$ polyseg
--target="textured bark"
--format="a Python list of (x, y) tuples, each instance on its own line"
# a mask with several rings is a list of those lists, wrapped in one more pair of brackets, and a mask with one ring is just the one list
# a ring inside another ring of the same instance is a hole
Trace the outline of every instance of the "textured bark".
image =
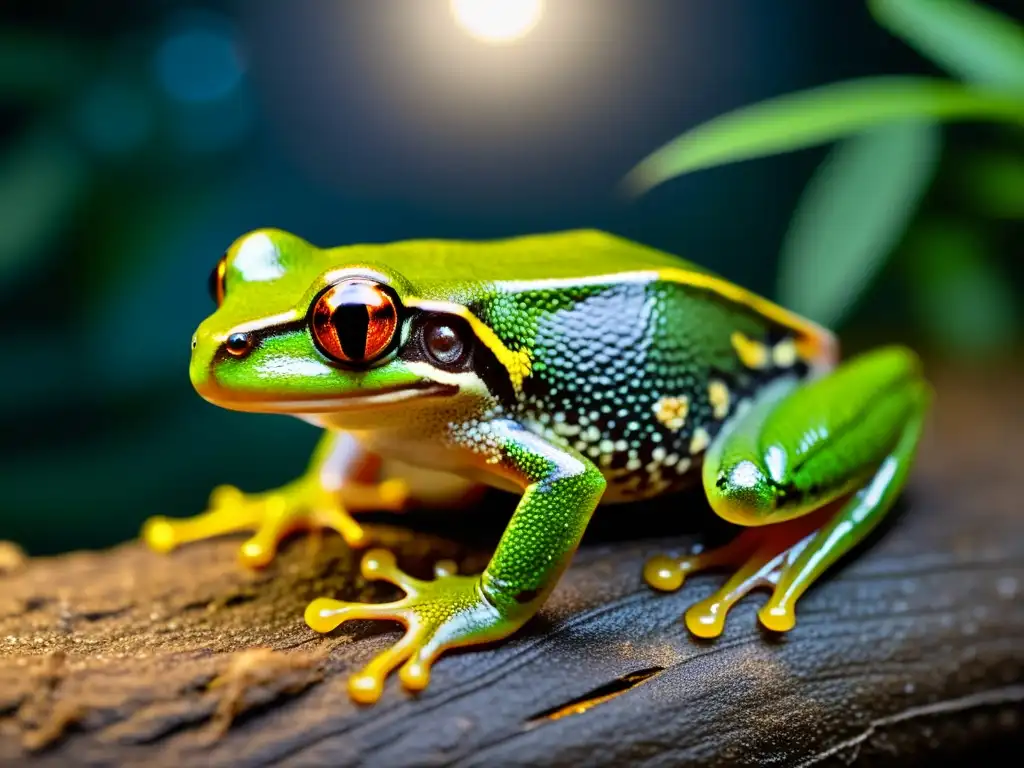
[[(132, 542), (109, 551), (22, 561), (15, 549), (4, 548), (0, 573), (0, 763), (23, 765), (625, 765), (825, 765), (830, 764), (913, 765), (973, 759), (996, 765), (1024, 746), (1024, 541), (1022, 377), (1002, 373), (945, 376), (912, 483), (895, 518), (863, 549), (803, 598), (795, 631), (777, 640), (757, 631), (754, 614), (760, 598), (748, 599), (731, 614), (722, 639), (698, 643), (682, 628), (680, 613), (720, 583), (720, 575), (698, 576), (674, 595), (655, 594), (643, 585), (639, 571), (646, 556), (693, 541), (679, 530), (711, 518), (698, 495), (685, 495), (623, 515), (622, 508), (605, 510), (541, 615), (504, 645), (442, 657), (427, 693), (411, 698), (392, 679), (379, 705), (360, 709), (346, 695), (346, 676), (398, 636), (393, 625), (356, 622), (322, 638), (301, 621), (304, 604), (318, 595), (377, 600), (393, 597), (393, 588), (361, 581), (356, 562), (335, 537), (289, 543), (276, 563), (261, 573), (248, 573), (236, 564), (237, 539), (204, 543), (161, 557)], [(497, 523), (455, 542), (379, 529), (399, 549), (403, 566), (426, 576), (434, 557), (453, 557), (467, 570), (481, 567), (508, 507), (503, 497), (487, 498)]]

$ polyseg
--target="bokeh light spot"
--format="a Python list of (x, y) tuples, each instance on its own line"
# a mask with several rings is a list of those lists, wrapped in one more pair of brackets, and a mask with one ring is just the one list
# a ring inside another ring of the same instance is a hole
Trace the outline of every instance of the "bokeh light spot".
[(206, 103), (223, 99), (239, 86), (243, 76), (243, 63), (232, 38), (226, 31), (201, 25), (197, 25), (175, 31), (164, 40), (156, 52), (155, 65), (159, 81), (170, 96), (180, 101), (190, 103)]
[(451, 9), (456, 22), (469, 34), (476, 39), (491, 43), (507, 43), (520, 39), (530, 32), (539, 22), (543, 13), (543, 0), (451, 0)]

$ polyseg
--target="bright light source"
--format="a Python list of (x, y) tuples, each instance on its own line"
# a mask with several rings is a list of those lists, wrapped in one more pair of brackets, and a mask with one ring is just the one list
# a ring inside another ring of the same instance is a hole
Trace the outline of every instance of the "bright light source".
[(537, 24), (542, 16), (543, 8), (543, 0), (451, 0), (451, 9), (457, 23), (470, 35), (480, 40), (491, 43), (507, 43), (521, 38), (530, 32)]

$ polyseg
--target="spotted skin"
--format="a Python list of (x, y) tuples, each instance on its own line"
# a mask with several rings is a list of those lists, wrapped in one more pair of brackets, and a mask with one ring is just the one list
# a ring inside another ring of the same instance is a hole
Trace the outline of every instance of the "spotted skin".
[[(669, 281), (622, 283), (613, 281), (569, 290), (521, 287), (519, 291), (494, 295), (471, 307), (509, 347), (532, 349), (532, 371), (518, 396), (505, 392), (497, 410), (517, 420), (556, 445), (575, 451), (595, 462), (609, 483), (604, 503), (634, 500), (680, 489), (693, 482), (691, 469), (698, 467), (704, 451), (733, 412), (770, 381), (781, 376), (804, 379), (811, 369), (807, 362), (796, 359), (793, 332), (742, 305), (710, 301), (707, 290)], [(745, 364), (733, 345), (732, 334), (737, 329), (749, 343), (763, 346), (765, 363), (754, 369)], [(776, 366), (770, 350), (782, 345), (794, 351)]]
[(731, 605), (754, 586), (775, 586), (760, 620), (768, 629), (791, 629), (794, 603), (803, 591), (882, 518), (907, 478), (929, 397), (915, 356), (906, 349), (880, 350), (839, 367), (831, 333), (690, 263), (603, 232), (575, 231), (486, 242), (418, 241), (321, 249), (280, 230), (259, 230), (235, 241), (213, 272), (211, 288), (218, 307), (194, 335), (190, 379), (204, 399), (235, 410), (296, 415), (330, 432), (303, 479), (269, 494), (218, 491), (208, 512), (193, 519), (149, 521), (145, 537), (157, 550), (227, 531), (256, 530), (242, 551), (248, 565), (266, 565), (283, 535), (298, 527), (332, 527), (358, 548), (370, 538), (348, 513), (379, 506), (402, 508), (415, 489), (402, 478), (379, 476), (362, 485), (364, 460), (395, 459), (409, 470), (433, 470), (518, 493), (520, 500), (486, 570), (476, 575), (457, 574), (451, 564), (438, 564), (435, 580), (422, 581), (402, 572), (391, 555), (374, 549), (361, 563), (364, 578), (389, 580), (407, 593), (397, 602), (370, 605), (323, 598), (310, 604), (304, 617), (311, 628), (324, 633), (351, 619), (391, 619), (405, 624), (406, 634), (350, 679), (351, 698), (370, 704), (382, 695), (385, 677), (395, 669), (408, 691), (423, 690), (435, 659), (447, 649), (500, 640), (518, 629), (536, 613), (565, 570), (597, 506), (670, 493), (699, 478), (716, 513), (751, 529), (725, 550), (651, 560), (644, 575), (659, 590), (679, 589), (688, 572), (727, 564), (737, 569), (723, 589), (686, 613), (687, 626), (697, 635), (714, 637)]

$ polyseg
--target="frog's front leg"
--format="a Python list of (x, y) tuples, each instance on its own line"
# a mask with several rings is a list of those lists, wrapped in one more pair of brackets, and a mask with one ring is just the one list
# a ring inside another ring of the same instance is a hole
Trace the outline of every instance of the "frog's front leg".
[(350, 696), (360, 703), (372, 703), (380, 697), (385, 676), (404, 661), (399, 677), (408, 690), (422, 690), (428, 683), (431, 663), (446, 649), (497, 641), (513, 633), (535, 614), (570, 561), (605, 487), (605, 479), (597, 468), (580, 454), (565, 452), (514, 423), (502, 421), (481, 425), (482, 439), (493, 446), (494, 453), (486, 459), (489, 467), (524, 486), (523, 496), (486, 570), (480, 575), (458, 575), (441, 571), (433, 581), (419, 581), (398, 570), (391, 554), (376, 549), (366, 554), (361, 567), (365, 578), (387, 580), (406, 591), (404, 599), (385, 604), (346, 603), (324, 598), (312, 602), (306, 610), (306, 621), (315, 631), (328, 632), (349, 619), (395, 619), (406, 626), (406, 634), (397, 644), (375, 658), (349, 681)]
[(684, 618), (689, 629), (701, 638), (720, 635), (727, 613), (734, 603), (756, 587), (772, 587), (772, 595), (759, 613), (760, 622), (771, 631), (787, 631), (795, 625), (794, 603), (831, 565), (865, 537), (888, 512), (907, 480), (931, 395), (914, 354), (902, 348), (886, 348), (852, 360), (825, 377), (799, 386), (782, 384), (767, 392), (745, 415), (725, 427), (706, 454), (702, 481), (713, 509), (728, 521), (750, 527), (725, 547), (679, 559), (659, 556), (648, 562), (644, 574), (653, 588), (678, 590), (687, 574), (708, 568), (733, 567), (738, 569), (721, 590), (687, 610)]
[(406, 501), (407, 487), (401, 479), (388, 479), (381, 482), (367, 482), (364, 478), (373, 474), (373, 458), (366, 453), (352, 436), (345, 433), (327, 432), (319, 442), (306, 473), (296, 481), (264, 493), (246, 494), (231, 486), (223, 486), (213, 491), (207, 511), (191, 518), (173, 520), (163, 517), (149, 518), (143, 529), (143, 538), (152, 549), (162, 552), (170, 551), (185, 543), (241, 531), (254, 531), (254, 535), (241, 546), (240, 559), (249, 567), (262, 567), (272, 560), (282, 539), (298, 529), (332, 529), (338, 532), (351, 547), (366, 544), (364, 529), (349, 515), (350, 511), (400, 510)]

